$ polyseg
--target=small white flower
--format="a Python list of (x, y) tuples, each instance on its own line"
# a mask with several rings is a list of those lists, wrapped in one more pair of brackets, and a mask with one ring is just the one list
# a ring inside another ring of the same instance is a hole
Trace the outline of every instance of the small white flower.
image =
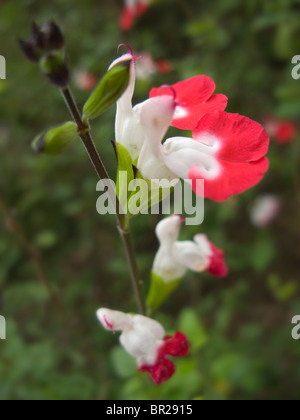
[(223, 251), (217, 248), (208, 240), (207, 236), (203, 234), (199, 234), (194, 237), (194, 241), (178, 241), (182, 219), (179, 215), (174, 215), (161, 221), (157, 226), (156, 233), (160, 243), (160, 246), (155, 258), (152, 271), (166, 283), (181, 279), (185, 275), (188, 270), (199, 272), (207, 271), (214, 275), (222, 277), (226, 276), (228, 272), (224, 259), (224, 255)]
[(187, 355), (189, 348), (185, 335), (178, 331), (172, 336), (165, 336), (165, 331), (161, 324), (150, 318), (140, 315), (134, 315), (128, 314), (118, 311), (102, 308), (97, 311), (97, 317), (105, 329), (112, 331), (121, 331), (120, 342), (126, 351), (132, 356), (136, 358), (138, 368), (140, 372), (148, 372), (156, 384), (161, 384), (170, 378), (175, 372), (175, 366), (173, 362), (166, 357), (168, 356), (181, 357)]

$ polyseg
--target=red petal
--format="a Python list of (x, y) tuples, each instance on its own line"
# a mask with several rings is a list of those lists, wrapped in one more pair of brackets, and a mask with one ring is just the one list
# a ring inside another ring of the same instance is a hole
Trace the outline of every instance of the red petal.
[(153, 366), (149, 366), (145, 365), (139, 368), (139, 372), (145, 372), (149, 373), (153, 380), (157, 385), (159, 385), (163, 383), (172, 377), (176, 370), (174, 363), (165, 357), (162, 358), (160, 358), (158, 362)]
[(213, 154), (220, 159), (232, 162), (247, 162), (256, 161), (260, 159), (267, 153), (269, 144), (269, 138), (263, 127), (258, 123), (246, 117), (236, 114), (232, 114), (221, 111), (217, 111), (205, 115), (199, 122), (197, 127), (193, 133), (193, 138), (201, 142), (201, 138), (208, 134), (214, 136), (219, 143), (217, 151)]
[(222, 168), (219, 176), (212, 180), (206, 180), (201, 172), (201, 167), (198, 165), (194, 165), (190, 170), (189, 177), (192, 181), (194, 191), (200, 195), (201, 195), (201, 189), (197, 191), (196, 179), (205, 179), (204, 188), (204, 196), (216, 201), (223, 201), (235, 194), (239, 194), (252, 187), (258, 183), (263, 177), (269, 166), (268, 158), (263, 158), (255, 162), (246, 163), (219, 161)]
[(187, 355), (189, 351), (189, 347), (188, 343), (187, 338), (184, 334), (178, 331), (173, 335), (175, 336), (171, 337), (167, 336), (164, 341), (164, 343), (160, 350), (160, 354), (169, 355), (176, 357), (182, 357)]
[[(196, 127), (199, 120), (205, 113), (219, 110), (223, 110), (226, 108), (228, 99), (223, 95), (213, 95), (215, 88), (215, 84), (212, 79), (204, 75), (198, 76), (179, 82), (172, 86), (176, 96), (176, 101), (179, 107), (183, 108), (187, 115), (179, 118), (175, 116), (172, 122), (172, 125), (181, 129), (192, 130)], [(165, 95), (171, 95), (170, 89), (165, 87), (160, 88), (153, 88), (150, 93), (150, 97)]]
[[(179, 103), (183, 102), (189, 105), (197, 105), (198, 103), (202, 103), (208, 100), (212, 95), (215, 89), (215, 84), (212, 79), (204, 75), (200, 76), (195, 76), (191, 78), (184, 81), (180, 81), (172, 86), (176, 93), (176, 99)], [(150, 93), (150, 97), (160, 96), (165, 95), (171, 95), (169, 87), (163, 87), (161, 88), (153, 88)]]
[(123, 31), (127, 31), (131, 29), (133, 26), (135, 21), (136, 13), (134, 8), (129, 7), (125, 7), (123, 10), (120, 20), (120, 27)]
[(224, 251), (218, 248), (212, 243), (210, 243), (211, 249), (213, 253), (210, 259), (210, 263), (209, 267), (207, 271), (211, 274), (215, 276), (221, 277), (226, 277), (228, 274), (228, 269), (226, 265), (225, 260)]

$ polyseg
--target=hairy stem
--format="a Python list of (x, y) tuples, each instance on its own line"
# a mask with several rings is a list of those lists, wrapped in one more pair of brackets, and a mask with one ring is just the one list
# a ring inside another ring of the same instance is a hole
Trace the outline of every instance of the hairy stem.
[[(110, 200), (115, 207), (119, 231), (122, 239), (127, 261), (129, 268), (131, 281), (137, 303), (138, 312), (145, 315), (145, 303), (142, 288), (142, 283), (137, 264), (135, 252), (131, 234), (129, 228), (129, 224), (123, 214), (118, 197), (114, 193)], [(78, 133), (82, 141), (91, 161), (100, 180), (109, 179), (109, 175), (95, 146), (90, 133), (90, 127), (83, 121), (75, 101), (69, 88), (67, 87), (61, 89), (61, 91), (69, 110), (78, 128)], [(111, 192), (109, 188), (109, 193)]]

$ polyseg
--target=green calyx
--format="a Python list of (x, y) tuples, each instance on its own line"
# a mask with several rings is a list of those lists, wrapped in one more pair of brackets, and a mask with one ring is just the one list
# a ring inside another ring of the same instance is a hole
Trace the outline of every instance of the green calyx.
[(73, 122), (68, 122), (64, 124), (51, 129), (43, 133), (35, 138), (32, 144), (33, 149), (38, 153), (42, 153), (54, 156), (60, 154), (68, 148), (77, 135), (77, 125)]
[(84, 106), (83, 111), (84, 118), (90, 120), (98, 117), (116, 103), (116, 102), (122, 95), (128, 86), (130, 77), (130, 67), (132, 60), (128, 60), (121, 63), (108, 70), (94, 91), (89, 98)]

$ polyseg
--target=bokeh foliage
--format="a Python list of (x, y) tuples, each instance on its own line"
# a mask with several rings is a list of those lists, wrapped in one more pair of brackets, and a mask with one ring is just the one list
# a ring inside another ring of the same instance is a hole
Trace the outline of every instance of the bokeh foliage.
[[(4, 1), (0, 5), (0, 53), (7, 59), (7, 81), (0, 81), (0, 194), (19, 221), (29, 242), (41, 253), (47, 275), (71, 319), (73, 330), (50, 300), (46, 289), (39, 280), (33, 263), (12, 231), (7, 219), (0, 213), (0, 314), (7, 318), (7, 341), (0, 341), (0, 399), (244, 399), (299, 399), (300, 365), (300, 343), (291, 339), (291, 320), (293, 315), (300, 314), (299, 285), (300, 234), (299, 213), (300, 198), (299, 135), (291, 145), (283, 146), (270, 142), (270, 171), (259, 186), (222, 204), (207, 201), (205, 221), (201, 227), (185, 229), (182, 237), (189, 239), (201, 230), (226, 251), (230, 274), (227, 279), (220, 281), (207, 275), (190, 275), (157, 315), (170, 331), (182, 329), (191, 341), (191, 355), (177, 362), (177, 372), (173, 379), (161, 387), (155, 387), (146, 375), (138, 375), (133, 361), (117, 344), (117, 338), (103, 331), (95, 320), (95, 310), (102, 306), (128, 311), (135, 309), (123, 253), (113, 217), (100, 217), (96, 212), (96, 178), (79, 140), (65, 154), (57, 158), (35, 156), (30, 149), (32, 139), (46, 128), (70, 119), (57, 90), (42, 77), (35, 66), (25, 60), (18, 47), (17, 38), (27, 37), (31, 20), (42, 23), (45, 18), (55, 18), (65, 31), (70, 64), (73, 69), (85, 69), (101, 76), (115, 56), (118, 43), (128, 43), (136, 52), (149, 51), (155, 59), (168, 59), (174, 70), (166, 75), (157, 75), (137, 83), (136, 102), (146, 98), (151, 87), (205, 73), (216, 81), (218, 91), (229, 96), (229, 111), (243, 114), (262, 122), (267, 114), (299, 122), (300, 98), (300, 82), (291, 79), (292, 57), (300, 52), (300, 0), (217, 0), (209, 2), (202, 0), (157, 0), (129, 33), (122, 33), (117, 26), (123, 2), (115, 0), (55, 0), (47, 3), (35, 0)], [(135, 219), (132, 225), (141, 269), (147, 287), (151, 265), (157, 246), (154, 230), (158, 217), (144, 216)], [(255, 229), (249, 221), (249, 210), (254, 197), (263, 192), (278, 194), (283, 202), (280, 218), (268, 229)], [(110, 141), (114, 135), (114, 109), (94, 123), (94, 137), (111, 173), (117, 169)], [(87, 94), (78, 90), (73, 79), (72, 86), (80, 104), (84, 103)]]

